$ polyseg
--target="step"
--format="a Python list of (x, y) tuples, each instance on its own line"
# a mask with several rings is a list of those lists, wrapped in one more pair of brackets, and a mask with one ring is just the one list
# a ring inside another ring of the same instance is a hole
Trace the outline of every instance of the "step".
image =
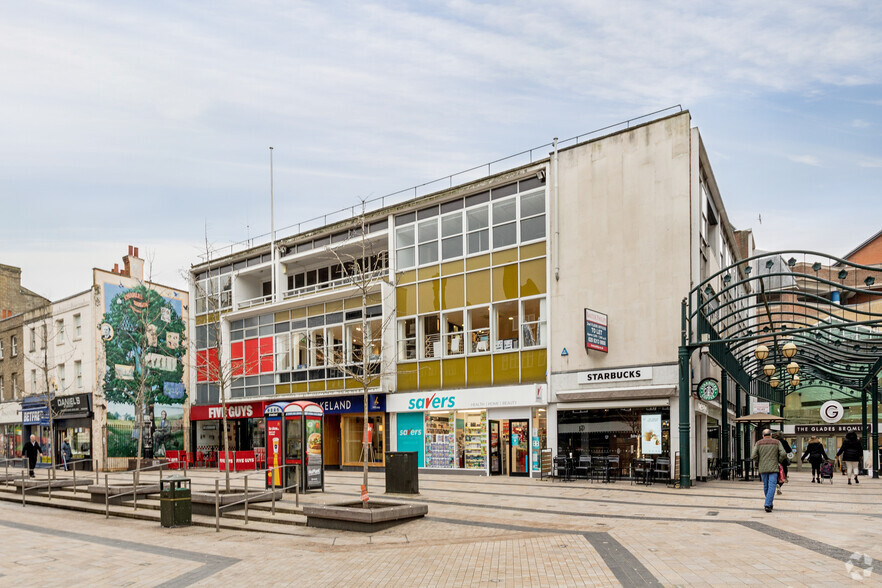
[[(252, 516), (249, 511), (249, 524), (244, 524), (244, 513), (240, 511), (234, 513), (225, 513), (221, 518), (220, 529), (282, 534), (293, 534), (284, 532), (286, 528), (305, 526), (305, 517), (297, 518), (290, 515), (281, 515), (275, 520), (270, 516)], [(40, 506), (100, 515), (105, 515), (105, 506), (85, 500), (59, 497), (53, 491), (53, 497), (50, 501), (47, 495), (27, 494), (27, 506)], [(160, 522), (159, 501), (155, 500), (143, 505), (140, 500), (137, 512), (130, 505), (120, 506), (111, 505), (108, 512), (112, 516), (140, 520)], [(192, 526), (215, 528), (214, 517), (192, 515)], [(21, 504), (21, 493), (0, 492), (0, 500), (14, 503)]]

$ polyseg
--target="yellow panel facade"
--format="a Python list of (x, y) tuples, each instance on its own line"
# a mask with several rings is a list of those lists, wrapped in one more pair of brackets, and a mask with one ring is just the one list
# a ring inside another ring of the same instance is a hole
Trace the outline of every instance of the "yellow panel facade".
[(396, 309), (398, 316), (407, 316), (416, 314), (417, 310), (416, 297), (416, 284), (401, 286), (396, 289)]
[(291, 389), (292, 393), (304, 393), (309, 391), (308, 384), (305, 382), (299, 382), (291, 384)]
[(518, 250), (517, 246), (512, 248), (492, 253), (492, 264), (495, 266), (513, 262), (518, 260)]
[(291, 310), (291, 319), (299, 319), (306, 318), (307, 314), (307, 310), (304, 306), (304, 308), (299, 308)]
[(324, 304), (313, 305), (308, 307), (308, 316), (312, 317), (313, 316), (318, 316), (324, 314)]
[(466, 259), (466, 270), (469, 271), (490, 267), (491, 263), (490, 254), (486, 254), (480, 256), (470, 257)]
[(291, 384), (279, 384), (275, 386), (275, 394), (287, 394), (291, 393)]
[(309, 382), (309, 392), (321, 391), (325, 391), (325, 383), (326, 382), (322, 381)]
[(467, 358), (467, 384), (472, 387), (479, 386), (486, 386), (492, 384), (492, 362), (490, 354), (483, 356), (472, 356)]
[(521, 383), (529, 383), (542, 382), (546, 380), (547, 362), (547, 353), (546, 349), (536, 349), (538, 350), (525, 351), (521, 352)]
[(406, 284), (414, 282), (416, 279), (416, 272), (413, 270), (408, 270), (410, 271), (401, 272), (396, 275), (396, 282), (399, 284)]
[(442, 383), (444, 388), (460, 388), (466, 386), (466, 361), (463, 357), (456, 359), (444, 359), (442, 362)]
[(330, 301), (325, 303), (325, 312), (335, 312), (340, 311), (344, 309), (344, 305), (342, 299), (337, 301)]
[(382, 295), (379, 293), (371, 293), (366, 296), (366, 304), (369, 306), (383, 303), (382, 302)]
[(491, 276), (490, 269), (466, 274), (466, 302), (468, 306), (479, 304), (484, 304), (490, 302), (490, 288)]
[(441, 275), (444, 276), (454, 275), (463, 272), (464, 264), (463, 260), (457, 260), (455, 261), (448, 262), (441, 264)]
[(437, 389), (441, 387), (441, 361), (419, 362), (419, 389), (424, 390)]
[(546, 293), (546, 262), (545, 258), (542, 258), (534, 260), (520, 263), (520, 274), (519, 278), (520, 284), (520, 295), (524, 297)]
[(520, 361), (518, 352), (498, 354), (493, 355), (493, 381), (494, 385), (515, 384), (520, 381)]
[(362, 304), (362, 301), (360, 297), (356, 298), (349, 298), (344, 301), (344, 309), (354, 309), (361, 308)]
[(517, 264), (512, 264), (493, 268), (492, 289), (494, 301), (506, 300), (518, 297), (518, 269)]
[(421, 282), (417, 284), (418, 292), (418, 311), (420, 314), (437, 311), (441, 309), (440, 298), (440, 280), (432, 280), (425, 282)]
[(546, 242), (544, 241), (520, 247), (520, 259), (524, 260), (546, 255)]
[(415, 391), (418, 387), (418, 364), (416, 363), (398, 364), (397, 383), (397, 389), (399, 392), (404, 391)]
[(344, 379), (332, 379), (327, 381), (327, 390), (342, 390), (344, 387)]
[(441, 302), (443, 310), (454, 309), (463, 307), (465, 302), (464, 289), (464, 278), (461, 274), (453, 277), (441, 279), (441, 289), (442, 297)]
[(288, 311), (282, 311), (284, 312), (279, 312), (275, 313), (274, 317), (274, 321), (277, 322), (284, 322), (289, 320), (290, 318), (290, 312)]
[(422, 281), (439, 277), (440, 273), (439, 266), (435, 265), (421, 268), (418, 271), (418, 280)]

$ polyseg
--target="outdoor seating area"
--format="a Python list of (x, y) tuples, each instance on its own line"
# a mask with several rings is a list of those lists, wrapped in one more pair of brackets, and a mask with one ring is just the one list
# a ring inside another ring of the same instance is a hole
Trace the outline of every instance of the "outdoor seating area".
[(633, 484), (639, 484), (650, 485), (655, 482), (669, 483), (671, 472), (671, 459), (666, 457), (652, 458), (636, 458), (631, 460), (627, 472), (623, 471), (620, 455), (615, 454), (608, 455), (581, 455), (576, 458), (565, 456), (558, 456), (553, 459), (552, 474), (552, 481), (557, 480), (566, 482), (578, 480), (596, 481), (602, 483), (614, 483), (622, 479), (623, 475), (627, 476)]

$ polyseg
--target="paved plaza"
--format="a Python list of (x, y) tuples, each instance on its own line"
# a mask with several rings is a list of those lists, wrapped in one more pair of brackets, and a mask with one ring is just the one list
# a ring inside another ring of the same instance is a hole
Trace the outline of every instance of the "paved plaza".
[[(772, 585), (805, 586), (882, 585), (882, 518), (878, 506), (882, 497), (882, 482), (863, 478), (859, 486), (848, 486), (844, 477), (836, 476), (833, 484), (813, 485), (807, 473), (794, 473), (770, 515), (763, 510), (760, 482), (714, 481), (683, 490), (618, 481), (613, 484), (421, 474), (419, 500), (430, 504), (428, 517), (371, 535), (300, 527), (285, 528), (287, 534), (212, 529), (206, 526), (164, 530), (156, 522), (116, 518), (39, 506), (0, 502), (0, 527), (7, 529), (0, 569), (0, 584), (52, 586), (181, 586), (185, 585), (400, 586)], [(359, 473), (328, 473), (326, 493), (303, 496), (303, 502), (335, 502), (356, 496), (361, 480)], [(192, 472), (197, 484), (213, 485), (214, 472)], [(382, 474), (370, 475), (376, 498), (383, 487)]]

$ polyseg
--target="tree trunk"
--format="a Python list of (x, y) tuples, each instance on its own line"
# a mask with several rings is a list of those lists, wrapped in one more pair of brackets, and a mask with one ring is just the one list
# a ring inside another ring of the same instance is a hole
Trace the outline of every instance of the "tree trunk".
[[(371, 342), (368, 338), (366, 311), (367, 298), (364, 286), (362, 289), (362, 358), (363, 408), (363, 483), (365, 495), (367, 493), (368, 485), (368, 480), (370, 445), (368, 438), (369, 422), (369, 387), (370, 383), (369, 366), (369, 349), (368, 347)], [(363, 506), (366, 507), (367, 503), (363, 501)]]
[(220, 393), (222, 409), (222, 426), (223, 442), (225, 461), (225, 489), (226, 493), (230, 493), (230, 473), (231, 463), (228, 442), (228, 429), (225, 392), (223, 382), (220, 385)]

